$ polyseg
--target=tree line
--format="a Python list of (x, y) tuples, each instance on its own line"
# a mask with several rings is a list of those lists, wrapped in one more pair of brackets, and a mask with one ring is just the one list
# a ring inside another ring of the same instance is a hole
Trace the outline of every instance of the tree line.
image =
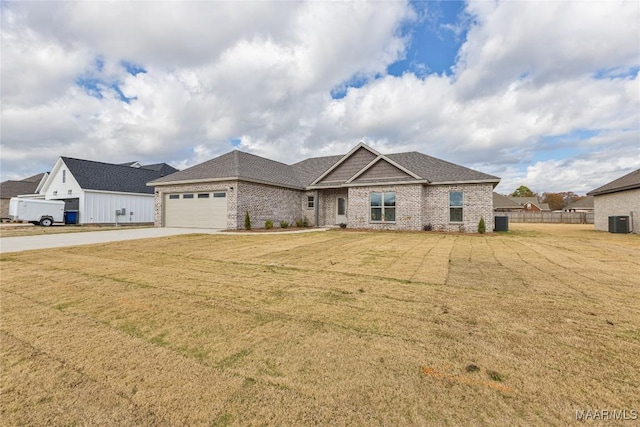
[(545, 192), (540, 195), (523, 185), (522, 185), (509, 195), (513, 197), (537, 197), (541, 203), (547, 203), (551, 210), (561, 210), (578, 201), (585, 198), (587, 196), (580, 196), (571, 191), (554, 193), (555, 192)]

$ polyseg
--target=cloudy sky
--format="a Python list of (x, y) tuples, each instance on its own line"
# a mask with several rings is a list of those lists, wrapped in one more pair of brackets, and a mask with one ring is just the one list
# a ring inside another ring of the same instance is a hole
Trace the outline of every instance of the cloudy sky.
[(116, 163), (135, 160), (145, 163), (166, 162), (182, 169), (235, 148), (288, 163), (314, 156), (342, 154), (362, 140), (384, 153), (415, 150), (502, 177), (498, 191), (506, 193), (523, 184), (535, 190), (585, 192), (640, 167), (640, 3), (636, 1), (381, 2), (1, 2), (1, 180), (21, 178), (50, 169), (59, 155)]

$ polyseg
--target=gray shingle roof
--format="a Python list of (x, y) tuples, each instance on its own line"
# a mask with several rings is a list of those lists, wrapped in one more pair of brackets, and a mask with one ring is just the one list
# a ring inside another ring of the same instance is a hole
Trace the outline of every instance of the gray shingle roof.
[(577, 201), (576, 201), (565, 208), (566, 210), (573, 209), (594, 209), (594, 197), (592, 196), (587, 196)]
[(431, 183), (466, 181), (494, 181), (498, 182), (500, 178), (487, 174), (459, 165), (439, 159), (417, 152), (408, 152), (404, 153), (390, 154), (386, 156)]
[(8, 198), (15, 197), (19, 195), (34, 194), (44, 174), (42, 173), (20, 180), (10, 180), (0, 183), (0, 198)]
[(522, 210), (523, 206), (518, 203), (514, 201), (509, 197), (500, 194), (493, 191), (493, 209), (515, 209)]
[(593, 190), (586, 195), (591, 195), (595, 196), (603, 194), (611, 193), (639, 188), (640, 188), (640, 168), (627, 174), (619, 178)]
[[(65, 157), (61, 157), (70, 172), (76, 180), (82, 189), (89, 190), (115, 191), (120, 192), (153, 194), (153, 188), (147, 187), (145, 183), (163, 176), (162, 172), (151, 169), (133, 167)], [(166, 171), (170, 171), (174, 172), (178, 170), (167, 165)]]
[[(319, 157), (307, 159), (292, 165), (288, 165), (236, 150), (168, 176), (149, 182), (149, 185), (186, 181), (213, 179), (246, 179), (255, 180), (276, 185), (281, 185), (303, 189), (308, 186), (344, 156), (342, 155)], [(491, 181), (498, 182), (499, 178), (417, 152), (408, 152), (387, 155), (387, 157), (419, 176), (423, 179), (433, 183), (446, 182), (466, 182)]]
[(339, 160), (344, 156), (342, 155), (337, 155), (335, 156), (329, 156), (312, 158), (293, 164), (292, 166), (301, 184), (306, 187), (318, 178)]
[(153, 181), (150, 185), (169, 182), (214, 179), (246, 179), (295, 188), (304, 188), (291, 166), (241, 151), (235, 150), (213, 159)]

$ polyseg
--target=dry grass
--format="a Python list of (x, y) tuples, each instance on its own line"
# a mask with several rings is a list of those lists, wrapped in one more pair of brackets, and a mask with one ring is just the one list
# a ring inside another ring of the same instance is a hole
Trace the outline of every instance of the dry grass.
[(593, 232), (590, 226), (511, 224), (512, 232), (500, 235), (471, 236), (430, 233), (364, 233), (336, 231), (293, 235), (193, 235), (2, 255), (1, 315), (2, 389), (0, 407), (1, 424), (58, 425), (355, 425), (565, 425), (574, 423), (576, 409), (640, 409), (640, 237)]
[(13, 237), (39, 235), (52, 234), (74, 233), (81, 232), (101, 231), (118, 230), (136, 228), (149, 228), (152, 226), (127, 226), (129, 225), (115, 227), (115, 226), (72, 225), (60, 225), (56, 224), (49, 227), (36, 226), (29, 224), (13, 225), (15, 224), (5, 224), (0, 226), (0, 237)]

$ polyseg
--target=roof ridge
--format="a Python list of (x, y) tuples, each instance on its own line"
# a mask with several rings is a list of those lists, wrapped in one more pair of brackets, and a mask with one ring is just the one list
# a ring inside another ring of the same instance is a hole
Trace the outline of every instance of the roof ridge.
[[(119, 164), (105, 162), (85, 159), (74, 158), (72, 157), (60, 156), (61, 159), (66, 160), (64, 159), (71, 160), (100, 164), (125, 168), (133, 170), (140, 170), (153, 171), (152, 169), (148, 169), (144, 168), (144, 166), (139, 168), (135, 168), (130, 166)], [(155, 163), (158, 164), (162, 164), (160, 163)]]

